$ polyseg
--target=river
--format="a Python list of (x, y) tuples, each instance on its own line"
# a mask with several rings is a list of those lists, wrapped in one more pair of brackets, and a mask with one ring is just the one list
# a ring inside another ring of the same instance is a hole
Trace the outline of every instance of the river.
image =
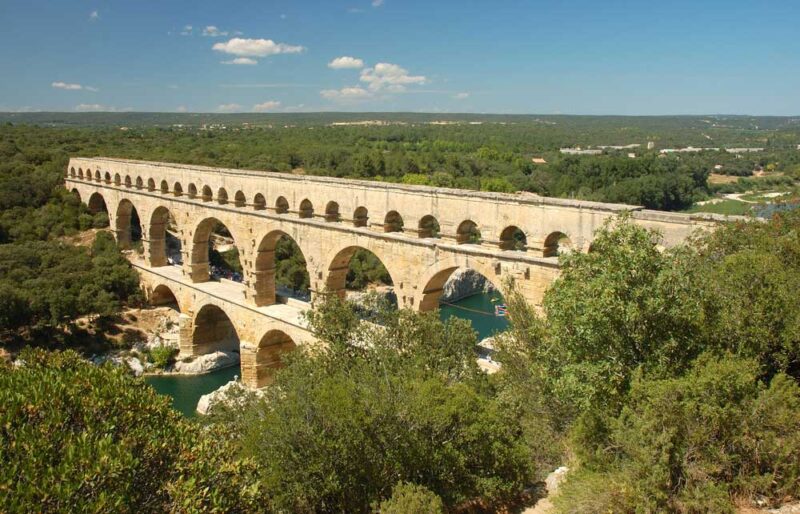
[[(238, 365), (206, 374), (200, 375), (157, 375), (145, 377), (145, 381), (151, 385), (158, 393), (170, 396), (174, 408), (188, 417), (196, 416), (195, 410), (200, 397), (219, 388), (241, 373)], [(473, 295), (448, 305), (442, 305), (440, 309), (441, 319), (445, 320), (452, 316), (469, 319), (477, 333), (479, 340), (490, 336), (497, 332), (507, 329), (508, 323), (507, 318), (494, 316), (495, 305), (501, 302), (501, 297), (498, 292)]]

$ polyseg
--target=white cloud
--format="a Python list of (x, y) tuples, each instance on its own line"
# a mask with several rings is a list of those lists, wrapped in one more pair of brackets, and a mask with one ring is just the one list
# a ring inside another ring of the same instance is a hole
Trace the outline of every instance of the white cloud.
[(465, 92), (460, 92), (453, 95), (454, 100), (455, 99), (458, 100), (462, 100), (466, 99), (470, 96), (469, 93)]
[(334, 59), (328, 63), (328, 68), (339, 69), (358, 69), (363, 68), (364, 64), (363, 59), (356, 58), (349, 56), (342, 56)]
[(242, 110), (242, 106), (238, 104), (234, 103), (227, 104), (222, 104), (218, 106), (216, 110), (219, 112), (231, 113), (232, 112), (239, 112)]
[(184, 36), (188, 36), (192, 34), (193, 29), (193, 25), (185, 25), (183, 29), (180, 33), (180, 35)]
[(66, 83), (61, 81), (51, 82), (51, 87), (58, 89), (69, 90), (84, 90), (92, 92), (96, 92), (100, 89), (90, 86), (84, 86), (80, 84), (74, 83)]
[(227, 31), (223, 31), (219, 30), (216, 26), (210, 25), (204, 28), (201, 35), (208, 37), (223, 37), (229, 34)]
[(280, 101), (269, 100), (262, 103), (256, 104), (252, 107), (254, 112), (265, 112), (279, 108), (281, 105)]
[(117, 110), (112, 107), (105, 106), (100, 104), (80, 104), (76, 106), (73, 110), (83, 112), (95, 112), (104, 111), (109, 112)]
[(426, 81), (426, 77), (409, 75), (407, 70), (395, 64), (387, 63), (378, 63), (372, 68), (367, 68), (361, 71), (360, 80), (368, 84), (368, 88), (372, 91), (378, 91), (385, 90), (391, 92), (401, 92), (405, 90), (405, 86), (416, 84), (424, 84)]
[(181, 105), (176, 108), (176, 112), (181, 113), (186, 113), (188, 110), (186, 106)]
[(89, 17), (89, 21), (96, 21), (100, 19), (100, 16), (98, 10), (94, 10), (90, 13)]
[(350, 87), (345, 87), (338, 90), (332, 89), (328, 89), (320, 91), (320, 95), (324, 98), (337, 101), (353, 101), (362, 100), (370, 97), (373, 95), (369, 91), (358, 86), (352, 86)]
[(222, 64), (241, 65), (255, 65), (259, 62), (254, 59), (246, 57), (238, 57), (231, 60), (225, 61), (221, 61)]
[(383, 5), (384, 1), (385, 0), (372, 0), (371, 5), (374, 7), (379, 7)]
[(268, 39), (257, 39), (233, 38), (228, 41), (217, 43), (212, 46), (213, 50), (233, 55), (247, 57), (265, 57), (278, 54), (294, 54), (303, 52), (305, 47), (297, 45), (290, 45), (283, 43), (276, 43), (272, 40)]

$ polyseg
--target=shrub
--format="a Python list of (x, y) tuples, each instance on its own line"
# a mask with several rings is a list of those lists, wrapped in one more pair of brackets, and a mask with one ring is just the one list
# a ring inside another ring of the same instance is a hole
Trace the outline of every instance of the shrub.
[(382, 502), (379, 509), (380, 514), (444, 514), (444, 506), (440, 497), (426, 488), (412, 483), (399, 483), (393, 489), (391, 498)]
[(192, 506), (222, 506), (218, 511), (261, 511), (265, 500), (247, 477), (250, 470), (249, 463), (235, 459), (225, 437), (198, 429), (170, 408), (168, 399), (158, 395), (140, 379), (135, 379), (119, 367), (92, 365), (71, 351), (50, 353), (39, 350), (26, 350), (19, 357), (25, 364), (16, 368), (0, 365), (0, 465), (0, 512), (158, 512), (191, 510), (180, 491), (197, 493)]
[(150, 349), (149, 354), (149, 360), (153, 363), (155, 367), (162, 369), (166, 368), (170, 364), (174, 362), (175, 358), (178, 353), (178, 349), (170, 346), (162, 345), (158, 345)]

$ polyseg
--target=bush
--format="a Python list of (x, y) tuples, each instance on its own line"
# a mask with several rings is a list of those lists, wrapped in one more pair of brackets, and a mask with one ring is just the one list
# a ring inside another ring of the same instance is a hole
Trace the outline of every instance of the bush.
[(164, 345), (159, 345), (150, 349), (148, 354), (150, 362), (152, 362), (155, 367), (162, 369), (166, 368), (170, 364), (174, 362), (179, 350), (173, 347)]
[(265, 499), (258, 496), (259, 489), (246, 479), (249, 464), (235, 459), (225, 437), (203, 433), (170, 408), (168, 399), (155, 393), (149, 386), (117, 367), (92, 365), (71, 351), (50, 353), (39, 350), (26, 350), (19, 356), (25, 365), (15, 368), (0, 366), (0, 469), (0, 512), (146, 512), (185, 511), (184, 498), (174, 493), (189, 490), (202, 494), (204, 487), (213, 484), (215, 491), (197, 496), (192, 505), (224, 505), (219, 511), (261, 511)]
[[(758, 381), (759, 369), (756, 361), (706, 355), (699, 359), (685, 376), (668, 379), (650, 379), (639, 376), (633, 381), (629, 401), (613, 424), (606, 448), (613, 454), (613, 459), (585, 463), (586, 467), (604, 472), (606, 482), (623, 494), (600, 496), (600, 503), (623, 499), (629, 503), (629, 510), (696, 512), (733, 512), (732, 496), (759, 497), (775, 503), (800, 495), (800, 387), (787, 375), (776, 375), (767, 387)], [(560, 502), (563, 507), (583, 504), (591, 498), (580, 491), (594, 490), (605, 480), (588, 471), (569, 480), (573, 483), (562, 491)], [(600, 507), (586, 510), (602, 511)]]
[(394, 487), (391, 498), (382, 502), (379, 509), (380, 514), (444, 514), (444, 506), (441, 498), (426, 488), (412, 483), (400, 483)]

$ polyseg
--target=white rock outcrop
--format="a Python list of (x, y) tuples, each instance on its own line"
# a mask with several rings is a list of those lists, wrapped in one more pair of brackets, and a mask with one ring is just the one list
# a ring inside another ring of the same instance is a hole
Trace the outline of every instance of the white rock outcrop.
[(454, 271), (443, 287), (443, 292), (440, 301), (451, 303), (472, 295), (479, 293), (493, 292), (495, 288), (489, 280), (479, 273), (471, 269), (464, 269), (460, 268)]
[(239, 380), (235, 379), (222, 386), (216, 390), (200, 397), (196, 410), (200, 415), (205, 415), (216, 405), (221, 403), (234, 404), (241, 404), (245, 399), (253, 396), (260, 397), (263, 393), (262, 389), (254, 391), (245, 388)]
[(219, 369), (238, 364), (241, 358), (238, 353), (227, 351), (219, 351), (194, 357), (191, 361), (177, 361), (173, 368), (174, 373), (189, 374), (201, 374), (210, 372)]

